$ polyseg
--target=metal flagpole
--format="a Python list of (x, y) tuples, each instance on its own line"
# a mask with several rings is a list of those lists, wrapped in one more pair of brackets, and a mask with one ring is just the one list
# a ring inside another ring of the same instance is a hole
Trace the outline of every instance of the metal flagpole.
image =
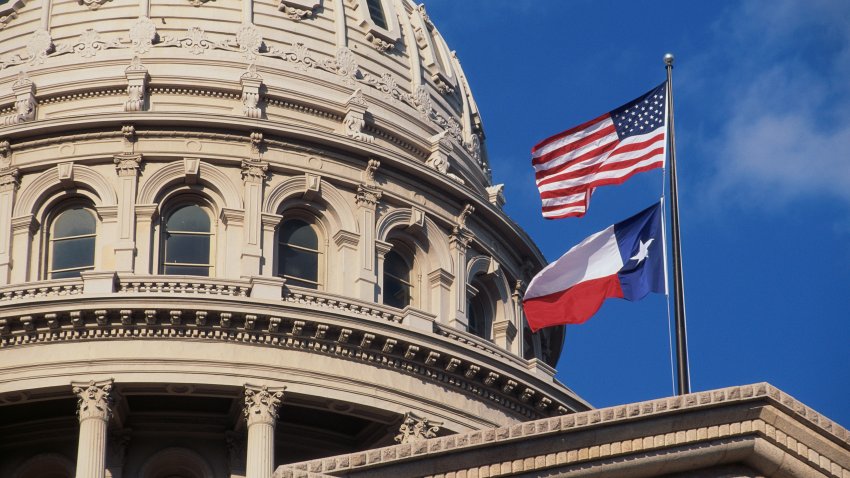
[(675, 144), (673, 104), (672, 72), (674, 56), (669, 53), (664, 56), (667, 76), (668, 146), (670, 165), (670, 192), (673, 268), (674, 284), (674, 306), (676, 323), (677, 373), (678, 382), (677, 393), (681, 395), (690, 393), (690, 385), (687, 350), (686, 325), (682, 263), (681, 253), (678, 202), (677, 173), (675, 155)]

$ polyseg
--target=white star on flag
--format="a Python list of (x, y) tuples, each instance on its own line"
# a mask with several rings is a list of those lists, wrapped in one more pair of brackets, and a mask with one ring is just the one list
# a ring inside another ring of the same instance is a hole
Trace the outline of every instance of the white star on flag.
[(629, 259), (632, 260), (636, 260), (638, 265), (650, 255), (648, 250), (651, 244), (654, 240), (654, 238), (650, 238), (647, 242), (639, 241), (639, 249), (638, 253), (634, 256)]

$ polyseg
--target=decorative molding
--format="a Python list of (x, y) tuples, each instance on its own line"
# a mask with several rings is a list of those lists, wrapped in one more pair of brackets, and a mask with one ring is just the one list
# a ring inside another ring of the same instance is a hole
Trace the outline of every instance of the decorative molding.
[(269, 163), (265, 161), (249, 160), (243, 160), (241, 164), (241, 170), (243, 181), (262, 182), (266, 178), (269, 167)]
[(400, 444), (404, 444), (422, 441), (436, 437), (443, 424), (442, 422), (435, 422), (423, 417), (417, 415), (412, 412), (407, 412), (399, 428), (399, 433), (394, 437), (394, 441)]

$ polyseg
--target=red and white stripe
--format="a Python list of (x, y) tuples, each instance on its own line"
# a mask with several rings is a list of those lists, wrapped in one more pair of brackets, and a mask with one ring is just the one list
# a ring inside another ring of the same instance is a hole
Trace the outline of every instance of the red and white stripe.
[(541, 142), (532, 149), (532, 160), (537, 185), (541, 195), (543, 216), (548, 219), (585, 215), (593, 189), (599, 186), (622, 183), (634, 174), (663, 166), (665, 157), (665, 126), (645, 134), (632, 136), (620, 141), (609, 113), (551, 137)]

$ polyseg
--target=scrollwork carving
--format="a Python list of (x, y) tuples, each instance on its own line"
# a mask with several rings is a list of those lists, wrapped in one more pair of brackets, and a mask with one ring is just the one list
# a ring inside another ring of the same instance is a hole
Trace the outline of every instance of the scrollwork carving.
[(156, 37), (156, 27), (153, 21), (145, 15), (138, 18), (129, 31), (132, 48), (137, 55), (147, 53), (151, 48)]

